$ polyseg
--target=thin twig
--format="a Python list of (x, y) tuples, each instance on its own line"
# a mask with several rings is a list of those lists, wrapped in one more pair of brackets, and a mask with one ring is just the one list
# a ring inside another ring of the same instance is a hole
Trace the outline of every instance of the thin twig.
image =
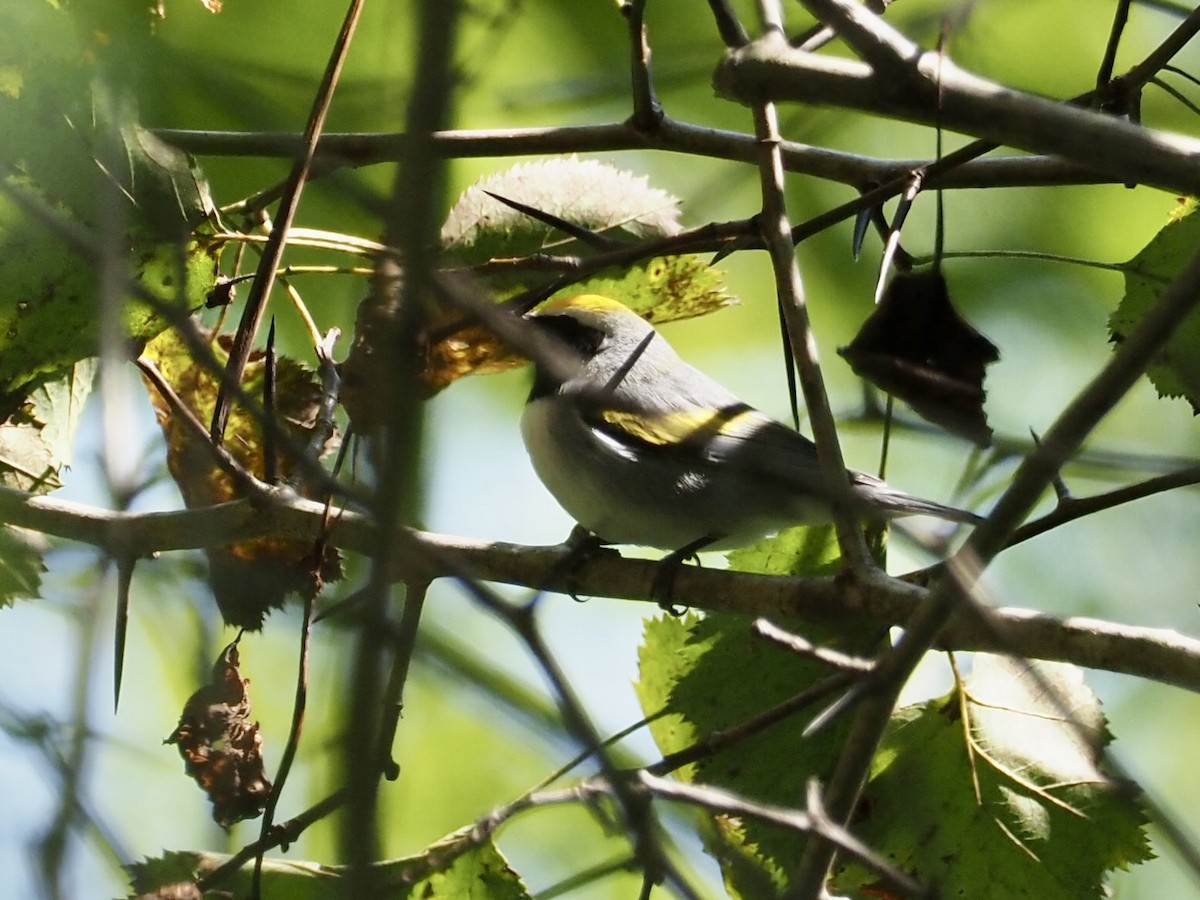
[(135, 363), (144, 376), (170, 407), (173, 415), (187, 427), (195, 440), (205, 447), (217, 467), (230, 477), (238, 491), (250, 497), (261, 496), (260, 486), (264, 484), (257, 479), (223, 446), (213, 441), (209, 431), (177, 394), (153, 361), (140, 356)]
[(767, 710), (728, 728), (710, 732), (689, 746), (665, 756), (658, 762), (644, 768), (647, 772), (658, 775), (665, 775), (691, 763), (713, 756), (790, 718), (815, 703), (844, 689), (854, 682), (857, 676), (844, 673), (838, 673), (813, 684), (799, 693)]
[(727, 0), (709, 0), (709, 6), (721, 37), (726, 46), (731, 48), (742, 46), (747, 43), (749, 39), (748, 35), (734, 11)]
[[(431, 136), (433, 151), (445, 158), (500, 157), (628, 150), (650, 150), (698, 155), (724, 160), (753, 162), (756, 154), (754, 135), (682, 122), (665, 116), (652, 133), (640, 133), (628, 122), (575, 126), (441, 131)], [(968, 188), (1093, 184), (1120, 181), (1054, 157), (1024, 155), (980, 160), (944, 176), (940, 186)], [(781, 149), (787, 170), (854, 186), (884, 182), (931, 163), (931, 159), (884, 159), (784, 140)], [(155, 131), (162, 139), (199, 156), (290, 158), (297, 152), (302, 136), (289, 132), (233, 132), (169, 129)], [(318, 151), (354, 167), (397, 162), (412, 140), (405, 133), (329, 133), (322, 138)]]
[(921, 48), (897, 30), (885, 24), (881, 16), (864, 3), (839, 0), (801, 0), (802, 4), (820, 21), (826, 25), (862, 59), (871, 67), (877, 77), (891, 81), (895, 90), (904, 91), (914, 79), (915, 71), (914, 65), (921, 53)]
[(203, 893), (217, 886), (252, 860), (269, 850), (294, 843), (305, 830), (340, 809), (346, 803), (346, 791), (340, 790), (328, 796), (291, 819), (273, 828), (270, 834), (244, 847), (215, 869), (197, 881), (197, 888)]
[(832, 669), (852, 674), (867, 674), (874, 668), (873, 661), (814, 644), (802, 636), (778, 628), (767, 619), (759, 618), (752, 625), (754, 633), (786, 649), (795, 654), (817, 662)]
[(632, 844), (644, 871), (655, 880), (663, 877), (685, 898), (699, 897), (664, 851), (658, 824), (655, 820), (646, 798), (630, 788), (614, 765), (602, 739), (587, 715), (573, 688), (546, 645), (536, 623), (536, 601), (519, 606), (508, 603), (474, 580), (462, 580), (462, 586), (474, 600), (507, 625), (523, 642), (545, 676), (558, 703), (566, 728), (597, 761), (604, 779), (620, 806), (625, 827), (629, 830)]
[(1124, 91), (1135, 90), (1148, 83), (1156, 75), (1168, 66), (1170, 62), (1200, 31), (1200, 8), (1193, 8), (1178, 26), (1141, 61), (1114, 81), (1120, 83), (1118, 89)]
[(399, 776), (400, 768), (391, 755), (392, 749), (403, 708), (404, 690), (417, 646), (417, 635), (427, 595), (428, 581), (421, 580), (407, 582), (405, 592), (403, 609), (392, 647), (392, 668), (382, 698), (382, 721), (378, 751), (379, 766), (388, 780), (394, 780)]
[(816, 352), (816, 344), (810, 324), (784, 200), (783, 170), (778, 145), (778, 125), (774, 106), (768, 103), (754, 108), (755, 122), (761, 149), (759, 169), (763, 207), (760, 226), (772, 262), (778, 302), (786, 320), (788, 337), (815, 438), (822, 474), (833, 501), (838, 540), (843, 559), (858, 572), (866, 572), (874, 567), (852, 509), (850, 485)]
[[(756, 819), (793, 831), (822, 839), (811, 843), (827, 844), (854, 859), (889, 885), (910, 897), (924, 897), (929, 895), (924, 887), (884, 859), (826, 816), (813, 817), (809, 813), (750, 800), (723, 789), (682, 783), (643, 772), (639, 776), (639, 782), (656, 797), (683, 802), (717, 813)], [(806, 896), (820, 896), (815, 893)]]
[(1050, 530), (1072, 521), (1137, 500), (1182, 487), (1200, 484), (1200, 466), (1194, 466), (1088, 497), (1073, 497), (1059, 502), (1053, 511), (1016, 529), (1006, 546), (1011, 547), (1045, 533)]
[(215, 443), (221, 443), (233, 399), (230, 389), (231, 385), (239, 385), (266, 307), (266, 301), (274, 282), (291, 225), (316, 152), (318, 142), (358, 21), (364, 0), (349, 0), (343, 23), (319, 85), (305, 129), (302, 153), (293, 165), (276, 214), (276, 220), (259, 262), (255, 278), (245, 302), (242, 318), (231, 346), (228, 363), (218, 391), (211, 431)]
[(1098, 71), (1096, 81), (1097, 92), (1103, 93), (1111, 81), (1117, 53), (1121, 38), (1128, 21), (1129, 9), (1131, 4), (1130, 0), (1117, 0), (1114, 10), (1113, 19), (1105, 49)]
[(258, 842), (261, 847), (255, 857), (251, 896), (256, 900), (261, 896), (261, 880), (263, 859), (274, 825), (274, 815), (298, 750), (307, 704), (311, 636), (315, 606), (315, 594), (311, 593), (305, 597), (298, 654), (298, 666), (291, 722), (288, 737), (275, 778), (272, 790), (264, 807)]
[(644, 19), (646, 0), (626, 0), (621, 8), (627, 20), (629, 33), (633, 111), (630, 121), (634, 128), (641, 132), (653, 131), (663, 119), (663, 109), (655, 93), (651, 69), (651, 50), (647, 37)]

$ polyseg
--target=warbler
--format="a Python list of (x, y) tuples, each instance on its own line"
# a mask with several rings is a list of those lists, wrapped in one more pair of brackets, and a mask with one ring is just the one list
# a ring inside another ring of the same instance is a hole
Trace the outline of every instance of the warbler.
[[(831, 520), (832, 492), (821, 471), (813, 441), (745, 403), (719, 383), (687, 363), (647, 321), (614, 299), (585, 293), (548, 304), (526, 317), (533, 326), (560, 339), (579, 356), (567, 375), (535, 362), (535, 380), (521, 419), (522, 436), (537, 475), (569, 516), (602, 541), (674, 551), (741, 547), (792, 525), (825, 523)], [(975, 514), (900, 492), (872, 475), (849, 471), (856, 515), (869, 520), (904, 515), (926, 515), (957, 522), (979, 522)]]

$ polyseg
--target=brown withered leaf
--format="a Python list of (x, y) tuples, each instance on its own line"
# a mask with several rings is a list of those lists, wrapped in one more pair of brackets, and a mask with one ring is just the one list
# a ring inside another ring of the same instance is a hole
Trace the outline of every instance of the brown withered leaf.
[(272, 786), (263, 769), (262, 740), (257, 722), (249, 723), (251, 705), (247, 691), (249, 681), (239, 674), (238, 636), (222, 652), (213, 666), (211, 681), (197, 690), (186, 702), (177, 727), (163, 743), (177, 745), (187, 772), (210, 797), (213, 819), (225, 829), (240, 820), (256, 817), (262, 813)]
[[(311, 597), (326, 583), (341, 578), (341, 559), (334, 548), (324, 548), (318, 556), (311, 544), (271, 539), (259, 539), (208, 550), (211, 588), (224, 618), (228, 624), (253, 630), (260, 628), (268, 610), (282, 606), (290, 591)], [(167, 465), (189, 509), (235, 500), (239, 495), (232, 479), (215, 465), (208, 448), (149, 383), (147, 388), (168, 447)], [(219, 383), (218, 377), (194, 362), (182, 340), (170, 330), (148, 343), (143, 355), (152, 360), (182, 400), (203, 423), (211, 420)], [(320, 385), (310, 371), (291, 359), (279, 358), (276, 365), (276, 411), (284, 430), (301, 443), (306, 442), (315, 424), (320, 396)], [(263, 430), (252, 415), (235, 405), (228, 422), (224, 446), (249, 472), (261, 476), (264, 470)], [(252, 396), (261, 396), (265, 369), (264, 354), (255, 353), (246, 368), (242, 386)], [(284, 452), (279, 464), (280, 477), (289, 478), (296, 462)], [(220, 361), (224, 364), (228, 340), (224, 335), (212, 345)], [(301, 494), (315, 500), (318, 491), (301, 482), (298, 489)]]
[(930, 269), (895, 275), (876, 308), (849, 345), (838, 350), (858, 375), (906, 402), (923, 418), (984, 447), (990, 443), (992, 434), (982, 405), (986, 395), (983, 386), (986, 366), (1000, 358), (996, 346), (961, 317), (951, 302), (946, 281), (939, 270)]

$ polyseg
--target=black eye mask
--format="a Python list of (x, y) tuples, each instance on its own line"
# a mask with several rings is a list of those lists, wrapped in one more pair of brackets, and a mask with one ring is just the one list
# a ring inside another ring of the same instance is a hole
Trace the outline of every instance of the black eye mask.
[[(603, 343), (605, 336), (601, 330), (585, 325), (573, 317), (565, 315), (544, 315), (527, 318), (529, 323), (544, 332), (552, 335), (572, 349), (582, 358), (587, 359), (594, 355)], [(556, 392), (561, 385), (560, 381), (535, 364), (535, 376), (529, 399), (533, 400)]]

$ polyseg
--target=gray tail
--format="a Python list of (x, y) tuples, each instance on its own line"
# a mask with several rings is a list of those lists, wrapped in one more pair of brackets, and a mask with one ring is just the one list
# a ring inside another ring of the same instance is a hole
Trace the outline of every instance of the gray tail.
[(894, 489), (882, 481), (869, 475), (855, 472), (853, 476), (853, 483), (858, 493), (871, 507), (887, 516), (914, 515), (925, 515), (949, 521), (967, 524), (977, 524), (983, 521), (982, 517), (969, 511), (923, 499)]

